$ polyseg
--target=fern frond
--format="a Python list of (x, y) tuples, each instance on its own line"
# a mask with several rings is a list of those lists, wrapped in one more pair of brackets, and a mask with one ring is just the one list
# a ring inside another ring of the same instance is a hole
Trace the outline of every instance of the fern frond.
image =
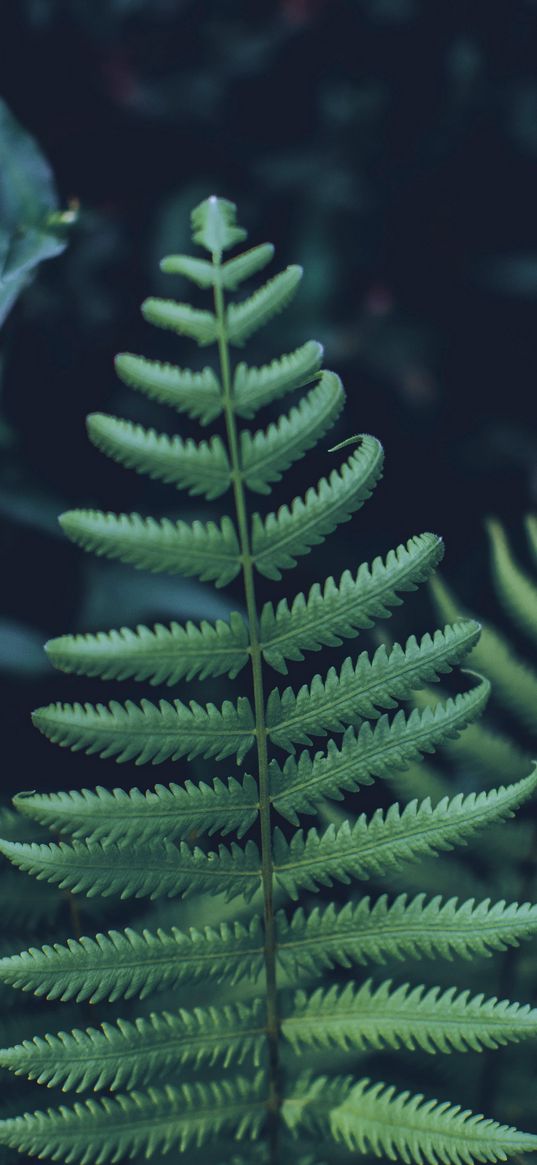
[(49, 1087), (61, 1087), (63, 1091), (75, 1090), (128, 1089), (147, 1084), (162, 1073), (192, 1064), (194, 1068), (221, 1063), (224, 1067), (250, 1059), (259, 1066), (266, 1021), (266, 1009), (260, 997), (247, 1004), (239, 1002), (221, 1007), (197, 1007), (193, 1011), (153, 1012), (147, 1017), (103, 1023), (100, 1028), (75, 1029), (28, 1039), (17, 1045), (0, 1050), (0, 1066)]
[(379, 442), (368, 434), (360, 437), (360, 446), (340, 468), (331, 472), (329, 479), (322, 478), (316, 487), (308, 490), (304, 499), (296, 498), (290, 508), (284, 504), (276, 513), (270, 513), (263, 519), (256, 513), (252, 519), (252, 547), (255, 564), (260, 573), (271, 579), (281, 579), (281, 570), (293, 567), (298, 557), (310, 552), (312, 546), (319, 545), (340, 524), (348, 521), (370, 496), (382, 473), (383, 451)]
[(305, 969), (320, 976), (325, 967), (362, 965), (372, 961), (383, 965), (388, 958), (401, 960), (410, 957), (440, 957), (451, 960), (455, 957), (467, 959), (518, 946), (521, 941), (537, 935), (537, 906), (527, 903), (491, 903), (489, 898), (477, 903), (471, 899), (461, 902), (456, 897), (445, 899), (438, 895), (428, 899), (422, 892), (410, 899), (405, 892), (390, 902), (386, 894), (373, 902), (366, 896), (356, 904), (348, 903), (340, 909), (333, 904), (323, 909), (315, 908), (307, 914), (299, 907), (289, 921), (281, 911), (277, 916), (279, 944), (278, 955), (282, 968), (296, 980)]
[(351, 982), (343, 988), (318, 989), (311, 995), (301, 991), (296, 994), (282, 1024), (282, 1032), (297, 1054), (305, 1046), (348, 1049), (420, 1048), (429, 1053), (493, 1049), (537, 1034), (537, 1010), (529, 1006), (479, 995), (472, 996), (468, 990), (459, 991), (453, 987), (443, 990), (438, 987), (412, 986), (407, 983), (394, 986), (390, 979), (377, 985), (368, 979), (358, 989)]
[(201, 425), (206, 425), (220, 415), (223, 407), (220, 385), (212, 369), (206, 366), (200, 373), (152, 360), (130, 353), (122, 353), (117, 355), (114, 362), (116, 371), (121, 380), (132, 388), (142, 392), (151, 399), (182, 412), (199, 421)]
[(94, 791), (85, 789), (62, 793), (44, 793), (18, 794), (14, 801), (19, 811), (55, 831), (91, 841), (106, 841), (139, 844), (149, 842), (157, 835), (169, 841), (206, 832), (226, 834), (232, 832), (241, 837), (257, 817), (259, 796), (255, 779), (246, 773), (240, 781), (231, 776), (226, 782), (216, 777), (212, 783), (185, 781), (183, 785), (158, 786), (144, 793), (135, 787), (127, 792), (120, 788), (109, 790), (99, 785)]
[(187, 577), (196, 576), (204, 581), (211, 580), (218, 587), (222, 587), (237, 575), (240, 569), (239, 548), (235, 529), (230, 517), (223, 517), (219, 525), (214, 522), (203, 523), (197, 520), (190, 524), (180, 520), (175, 522), (165, 519), (142, 518), (139, 514), (115, 514), (92, 510), (72, 510), (61, 515), (60, 523), (67, 536), (79, 546), (100, 556), (112, 558), (155, 573), (181, 574)]
[(318, 382), (302, 400), (299, 405), (291, 409), (287, 415), (281, 415), (277, 423), (272, 423), (267, 430), (253, 433), (242, 431), (240, 438), (241, 459), (245, 482), (251, 490), (264, 494), (270, 494), (270, 483), (280, 480), (284, 471), (318, 441), (334, 423), (342, 409), (345, 397), (340, 379), (333, 373), (323, 372)]
[(227, 453), (220, 437), (215, 436), (208, 442), (197, 443), (191, 439), (184, 440), (177, 436), (170, 437), (126, 420), (103, 414), (95, 413), (87, 417), (87, 428), (90, 439), (99, 450), (119, 463), (140, 473), (186, 490), (192, 495), (203, 495), (210, 500), (222, 495), (230, 486), (230, 467)]
[(292, 265), (273, 277), (246, 299), (239, 303), (232, 304), (228, 307), (226, 317), (226, 330), (228, 342), (241, 347), (248, 337), (267, 323), (285, 308), (295, 293), (302, 278), (303, 270), (299, 265)]
[(247, 663), (249, 640), (247, 628), (240, 614), (231, 611), (229, 621), (219, 619), (214, 624), (204, 621), (198, 625), (189, 620), (184, 626), (173, 621), (168, 627), (158, 623), (151, 629), (139, 624), (134, 631), (126, 628), (91, 634), (63, 635), (45, 643), (45, 649), (52, 664), (63, 671), (77, 675), (98, 676), (103, 679), (148, 681), (153, 687), (161, 684), (174, 685), (181, 679), (204, 678), (226, 674), (234, 678)]
[(141, 304), (141, 310), (145, 320), (153, 325), (194, 339), (201, 348), (214, 343), (217, 337), (217, 328), (216, 319), (213, 313), (209, 311), (192, 308), (190, 304), (157, 297), (149, 297)]
[[(313, 813), (324, 798), (342, 800), (343, 791), (355, 791), (359, 786), (372, 784), (374, 777), (391, 777), (395, 772), (405, 769), (408, 761), (435, 750), (439, 745), (456, 736), (485, 708), (490, 689), (484, 680), (469, 691), (423, 710), (415, 709), (407, 716), (401, 708), (391, 722), (385, 714), (372, 726), (366, 721), (357, 733), (351, 728), (346, 730), (340, 748), (331, 740), (325, 753), (318, 752), (313, 756), (304, 750), (297, 759), (289, 756), (282, 768), (273, 760), (270, 767), (271, 791), (274, 807), (293, 824), (298, 824), (298, 813)], [(404, 776), (400, 783), (404, 788)]]
[(263, 937), (260, 919), (255, 914), (249, 924), (223, 922), (217, 927), (191, 928), (187, 933), (177, 929), (138, 932), (129, 927), (98, 934), (93, 938), (84, 936), (79, 940), (69, 939), (65, 945), (58, 944), (35, 947), (0, 959), (0, 982), (50, 1000), (108, 1002), (136, 997), (143, 999), (157, 991), (202, 980), (212, 980), (236, 983), (245, 978), (258, 977), (263, 965)]
[(141, 846), (109, 842), (33, 843), (0, 841), (0, 852), (18, 868), (42, 880), (87, 897), (155, 898), (183, 896), (201, 892), (225, 894), (227, 901), (242, 895), (247, 903), (261, 886), (261, 860), (256, 842), (248, 841), (243, 848), (232, 842), (230, 848), (220, 844), (217, 852), (206, 853), (198, 847), (191, 848), (185, 841), (176, 845), (163, 841)]
[(214, 266), (210, 261), (182, 254), (173, 254), (163, 258), (160, 262), (160, 269), (167, 274), (184, 276), (199, 287), (205, 289), (214, 286)]
[(100, 1165), (142, 1152), (148, 1157), (176, 1146), (183, 1152), (190, 1146), (201, 1146), (218, 1133), (232, 1131), (237, 1139), (255, 1136), (264, 1120), (265, 1108), (262, 1097), (263, 1074), (259, 1073), (252, 1081), (243, 1076), (215, 1082), (185, 1084), (123, 1095), (75, 1103), (71, 1109), (63, 1105), (57, 1110), (38, 1111), (4, 1121), (0, 1126), (0, 1142), (37, 1156), (87, 1165)]
[(332, 666), (324, 679), (317, 674), (310, 685), (303, 685), (296, 693), (290, 686), (281, 692), (277, 689), (271, 690), (267, 703), (267, 725), (271, 738), (275, 744), (294, 752), (295, 742), (309, 744), (312, 736), (325, 736), (328, 730), (341, 732), (348, 725), (355, 725), (363, 718), (378, 718), (379, 708), (394, 708), (398, 700), (408, 698), (412, 691), (448, 672), (463, 659), (479, 636), (479, 625), (472, 621), (465, 621), (436, 631), (433, 636), (425, 634), (419, 642), (412, 635), (403, 647), (396, 643), (389, 653), (383, 644), (371, 657), (363, 651), (355, 662), (348, 656), (338, 673)]
[(271, 243), (258, 245), (226, 261), (220, 268), (220, 278), (222, 286), (228, 290), (235, 290), (238, 286), (267, 265), (273, 259), (275, 248)]
[(353, 638), (363, 629), (372, 627), (376, 618), (389, 616), (391, 608), (402, 604), (399, 592), (412, 591), (431, 574), (443, 556), (443, 542), (437, 535), (425, 533), (390, 551), (384, 560), (380, 557), (375, 558), (372, 564), (362, 563), (355, 578), (346, 570), (336, 584), (331, 576), (322, 585), (315, 583), (306, 597), (301, 592), (290, 602), (284, 598), (274, 607), (269, 602), (263, 607), (260, 623), (263, 654), (266, 662), (283, 674), (287, 673), (286, 659), (302, 660), (304, 650), (317, 651), (323, 646), (338, 646), (346, 638)]
[(239, 762), (253, 744), (255, 727), (251, 706), (247, 698), (239, 697), (236, 706), (226, 700), (219, 709), (212, 702), (203, 707), (193, 700), (188, 707), (178, 700), (171, 702), (160, 699), (158, 707), (145, 698), (138, 705), (129, 700), (123, 705), (113, 700), (107, 705), (55, 704), (35, 710), (32, 723), (48, 738), (61, 746), (106, 758), (114, 756), (119, 764), (133, 759), (136, 764), (159, 764), (168, 759), (201, 756), (222, 759), (235, 753)]
[(274, 246), (268, 243), (256, 246), (227, 261), (218, 269), (209, 261), (182, 254), (173, 254), (161, 259), (160, 269), (167, 274), (184, 276), (202, 288), (214, 287), (217, 278), (225, 289), (232, 290), (263, 268), (271, 261), (274, 255)]
[(537, 642), (537, 588), (530, 577), (520, 568), (513, 558), (504, 530), (498, 522), (491, 519), (486, 524), (491, 546), (493, 577), (499, 599), (522, 632)]
[(213, 195), (198, 205), (191, 213), (191, 221), (193, 241), (204, 248), (213, 256), (220, 256), (222, 252), (235, 246), (246, 238), (246, 231), (236, 224), (236, 205), (230, 201)]
[(311, 382), (319, 371), (323, 356), (323, 346), (315, 341), (309, 341), (292, 352), (274, 360), (269, 364), (259, 367), (249, 367), (243, 362), (238, 364), (235, 371), (233, 384), (234, 406), (237, 414), (246, 419), (253, 417), (258, 410), (287, 393), (303, 387)]
[(537, 1136), (520, 1132), (516, 1129), (450, 1104), (405, 1091), (398, 1094), (394, 1086), (372, 1082), (368, 1077), (356, 1082), (350, 1077), (332, 1079), (323, 1077), (299, 1082), (294, 1095), (284, 1102), (283, 1114), (290, 1128), (304, 1127), (314, 1129), (328, 1125), (335, 1140), (344, 1142), (349, 1150), (400, 1159), (408, 1165), (413, 1161), (421, 1165), (472, 1165), (473, 1161), (488, 1162), (504, 1161), (509, 1157), (537, 1149)]
[(366, 879), (373, 873), (383, 873), (392, 866), (419, 856), (450, 849), (464, 842), (475, 832), (487, 824), (507, 818), (530, 796), (537, 786), (537, 767), (528, 777), (508, 787), (446, 798), (433, 808), (429, 798), (421, 802), (412, 801), (402, 809), (396, 802), (385, 813), (379, 808), (369, 820), (363, 813), (352, 826), (347, 820), (338, 828), (331, 824), (322, 835), (314, 828), (305, 835), (299, 830), (289, 842), (277, 828), (274, 838), (274, 872), (277, 883), (293, 898), (297, 898), (300, 886), (310, 890), (338, 881), (348, 884), (352, 878)]

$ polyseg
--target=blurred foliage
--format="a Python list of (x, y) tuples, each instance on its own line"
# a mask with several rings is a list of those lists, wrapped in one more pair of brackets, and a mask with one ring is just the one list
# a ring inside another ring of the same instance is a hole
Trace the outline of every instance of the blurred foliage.
[(42, 261), (60, 254), (65, 249), (67, 229), (76, 220), (76, 208), (60, 211), (50, 167), (32, 139), (15, 120), (4, 102), (0, 100), (0, 325)]

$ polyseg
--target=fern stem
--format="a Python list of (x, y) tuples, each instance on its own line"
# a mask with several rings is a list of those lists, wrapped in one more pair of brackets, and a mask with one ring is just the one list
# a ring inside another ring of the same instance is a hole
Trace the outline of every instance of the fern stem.
[[(263, 897), (264, 903), (264, 958), (267, 999), (267, 1035), (269, 1078), (268, 1110), (269, 1114), (269, 1136), (271, 1165), (276, 1165), (280, 1101), (279, 1076), (279, 1026), (276, 972), (276, 941), (273, 899), (273, 873), (269, 784), (269, 766), (261, 649), (260, 645), (253, 562), (251, 551), (246, 502), (233, 403), (231, 371), (225, 320), (224, 296), (220, 280), (217, 273), (214, 285), (214, 301), (218, 335), (218, 345), (225, 421), (232, 475), (233, 489), (241, 555), (244, 589), (249, 628), (257, 751)], [(213, 263), (219, 268), (220, 257), (213, 254)]]

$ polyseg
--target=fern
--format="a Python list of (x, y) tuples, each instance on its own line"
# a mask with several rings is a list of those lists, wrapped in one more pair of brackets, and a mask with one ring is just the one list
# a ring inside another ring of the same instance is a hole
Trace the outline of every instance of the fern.
[[(375, 882), (403, 863), (465, 844), (514, 813), (536, 788), (537, 774), (528, 763), (509, 785), (500, 773), (494, 789), (442, 792), (433, 805), (425, 788), (412, 800), (413, 768), (422, 756), (461, 737), (486, 705), (490, 684), (473, 672), (465, 689), (422, 707), (416, 692), (456, 668), (477, 648), (480, 627), (455, 617), (443, 628), (348, 658), (305, 683), (278, 688), (269, 678), (324, 647), (336, 647), (369, 629), (431, 575), (442, 555), (442, 540), (428, 532), (293, 597), (257, 605), (258, 576), (275, 581), (351, 519), (371, 494), (382, 473), (383, 448), (368, 434), (335, 445), (336, 466), (313, 487), (271, 513), (250, 512), (249, 493), (263, 495), (328, 432), (340, 415), (345, 393), (336, 374), (320, 371), (322, 348), (312, 341), (259, 367), (232, 366), (230, 351), (281, 312), (297, 289), (302, 269), (291, 267), (231, 304), (225, 297), (266, 266), (274, 253), (269, 243), (226, 257), (245, 237), (232, 203), (211, 197), (192, 212), (193, 238), (210, 256), (171, 255), (161, 268), (213, 293), (211, 309), (150, 297), (142, 307), (146, 321), (218, 349), (218, 368), (194, 372), (123, 353), (115, 363), (120, 377), (147, 396), (206, 425), (222, 416), (222, 432), (200, 443), (95, 413), (87, 424), (96, 447), (126, 467), (212, 501), (223, 498), (225, 511), (202, 522), (77, 510), (62, 516), (64, 532), (83, 548), (145, 569), (199, 577), (221, 587), (241, 578), (244, 611), (223, 620), (59, 636), (46, 645), (50, 660), (65, 672), (108, 680), (174, 685), (194, 679), (242, 678), (218, 703), (180, 699), (54, 705), (36, 710), (33, 723), (59, 746), (137, 765), (182, 762), (171, 782), (144, 789), (101, 786), (61, 793), (21, 792), (15, 799), (16, 815), (4, 816), (0, 854), (18, 880), (31, 873), (55, 907), (59, 899), (86, 910), (96, 896), (125, 903), (107, 931), (58, 935), (52, 943), (6, 951), (0, 962), (2, 990), (17, 988), (40, 998), (108, 1006), (103, 1018), (35, 1032), (6, 1030), (0, 1069), (81, 1098), (2, 1117), (0, 1144), (33, 1155), (89, 1165), (179, 1151), (187, 1162), (331, 1165), (358, 1149), (423, 1164), (495, 1161), (537, 1147), (537, 1138), (454, 1106), (359, 1077), (331, 1075), (334, 1051), (351, 1069), (357, 1053), (483, 1051), (535, 1035), (537, 1013), (526, 1004), (447, 985), (347, 978), (346, 984), (327, 982), (330, 971), (411, 959), (468, 960), (512, 947), (537, 934), (537, 905), (374, 893)], [(326, 821), (330, 803), (361, 794), (377, 777), (398, 782), (402, 803)], [(300, 388), (304, 395), (264, 429), (241, 429), (237, 423)], [(354, 887), (345, 903), (329, 892), (316, 907), (308, 895), (338, 883)], [(301, 1071), (317, 1048), (324, 1056), (323, 1077)], [(328, 737), (325, 751), (307, 751), (314, 739)], [(206, 771), (189, 772), (187, 760), (206, 761)], [(136, 899), (160, 900), (142, 915)], [(372, 894), (356, 894), (362, 880), (373, 881)], [(217, 761), (240, 768), (215, 773)], [(248, 666), (250, 691), (241, 682)]]

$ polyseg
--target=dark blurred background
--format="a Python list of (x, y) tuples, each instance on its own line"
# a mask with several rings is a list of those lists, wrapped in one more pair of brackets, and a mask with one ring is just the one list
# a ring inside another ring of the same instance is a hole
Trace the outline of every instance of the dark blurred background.
[[(5, 791), (36, 786), (66, 787), (103, 781), (103, 769), (95, 761), (58, 752), (29, 729), (29, 709), (48, 700), (133, 696), (132, 684), (113, 689), (51, 673), (39, 645), (50, 635), (160, 619), (214, 617), (237, 603), (200, 584), (146, 576), (87, 558), (60, 537), (55, 514), (75, 504), (194, 517), (200, 505), (116, 468), (89, 446), (83, 425), (87, 412), (104, 409), (165, 428), (174, 420), (121, 387), (113, 375), (112, 356), (122, 348), (194, 365), (193, 346), (147, 327), (137, 309), (146, 294), (188, 295), (189, 290), (158, 272), (160, 256), (189, 247), (189, 209), (212, 191), (235, 200), (252, 242), (276, 241), (278, 263), (302, 262), (307, 272), (294, 306), (247, 349), (247, 359), (257, 364), (314, 337), (326, 344), (326, 364), (343, 375), (349, 404), (335, 438), (372, 430), (386, 445), (386, 479), (361, 515), (280, 584), (289, 596), (326, 572), (326, 554), (335, 573), (429, 528), (442, 533), (447, 542), (446, 574), (461, 594), (486, 612), (489, 599), (482, 519), (492, 512), (506, 520), (517, 545), (522, 517), (537, 494), (535, 389), (537, 369), (537, 4), (532, 0), (453, 0), (448, 4), (402, 0), (91, 0), (20, 0), (0, 5), (0, 89), (8, 108), (39, 144), (55, 175), (61, 207), (79, 200), (80, 215), (65, 252), (43, 266), (10, 313), (2, 331), (0, 509), (3, 552), (1, 650), (8, 735), (4, 737)], [(293, 479), (295, 493), (332, 467), (328, 454), (319, 450), (301, 463)], [(285, 482), (276, 500), (290, 496)]]

